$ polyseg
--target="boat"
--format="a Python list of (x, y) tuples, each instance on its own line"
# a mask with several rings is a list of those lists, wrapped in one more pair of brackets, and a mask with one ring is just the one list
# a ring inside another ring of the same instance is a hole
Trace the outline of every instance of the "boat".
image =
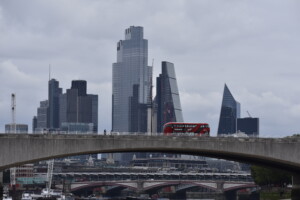
[(25, 192), (23, 194), (22, 192), (22, 196), (21, 200), (32, 200), (33, 198), (31, 193)]
[(3, 194), (3, 200), (12, 200), (12, 197), (8, 196), (7, 194)]

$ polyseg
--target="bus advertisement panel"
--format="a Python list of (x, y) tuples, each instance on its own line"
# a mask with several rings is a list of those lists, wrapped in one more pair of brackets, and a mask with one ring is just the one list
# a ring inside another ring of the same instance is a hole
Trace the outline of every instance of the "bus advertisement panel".
[(210, 130), (209, 125), (206, 123), (185, 123), (173, 122), (169, 122), (164, 125), (163, 130), (164, 135), (169, 135), (180, 136), (178, 135), (187, 136), (209, 136)]

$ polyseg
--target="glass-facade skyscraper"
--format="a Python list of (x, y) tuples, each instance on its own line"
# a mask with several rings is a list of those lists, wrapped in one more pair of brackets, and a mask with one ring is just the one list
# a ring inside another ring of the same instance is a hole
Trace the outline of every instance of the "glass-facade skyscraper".
[[(143, 27), (136, 26), (132, 26), (125, 30), (125, 40), (120, 40), (117, 44), (117, 62), (113, 63), (112, 72), (113, 76), (112, 91), (112, 130), (120, 132), (129, 132), (131, 128), (134, 119), (130, 116), (136, 116), (131, 114), (134, 109), (132, 106), (137, 106), (149, 103), (151, 100), (150, 94), (152, 73), (152, 67), (148, 66), (148, 41), (143, 38)], [(134, 90), (137, 95), (137, 101), (134, 105), (131, 103), (134, 95)]]
[(163, 126), (165, 123), (172, 122), (183, 122), (183, 119), (181, 106), (178, 88), (177, 84), (175, 71), (174, 64), (169, 62), (163, 61), (162, 64), (162, 73), (157, 77), (156, 98), (155, 98), (157, 106), (157, 132), (162, 132)]
[(226, 84), (225, 83), (224, 90), (222, 103), (221, 110), (219, 124), (218, 131), (217, 135), (224, 134), (231, 134), (236, 133), (237, 129), (237, 118), (240, 118), (240, 103), (236, 101), (228, 88)]
[(63, 94), (62, 93), (62, 89), (60, 88), (59, 87), (59, 82), (54, 79), (50, 79), (48, 83), (48, 92), (49, 110), (49, 128), (53, 129), (57, 129), (60, 127), (59, 120), (59, 95)]
[(40, 106), (37, 109), (37, 126), (35, 131), (39, 131), (37, 132), (43, 131), (43, 130), (48, 128), (49, 126), (49, 101), (47, 100), (45, 100), (40, 102)]
[(71, 89), (67, 89), (65, 93), (60, 95), (59, 100), (59, 111), (60, 127), (71, 127), (70, 124), (74, 127), (78, 127), (82, 130), (85, 128), (82, 128), (84, 123), (89, 126), (89, 124), (93, 124), (92, 132), (97, 133), (98, 129), (98, 95), (87, 94), (87, 82), (84, 80), (73, 80), (72, 83)]

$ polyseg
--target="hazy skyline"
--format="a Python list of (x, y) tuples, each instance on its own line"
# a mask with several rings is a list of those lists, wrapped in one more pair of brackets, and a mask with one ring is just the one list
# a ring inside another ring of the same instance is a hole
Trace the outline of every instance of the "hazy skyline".
[(25, 1), (15, 0), (0, 0), (0, 131), (4, 132), (4, 124), (11, 122), (11, 93), (16, 93), (17, 103), (17, 122), (31, 125), (32, 120), (40, 101), (47, 99), (48, 89), (48, 66), (52, 66), (51, 77), (59, 81), (62, 89), (70, 88), (71, 81), (77, 79), (87, 80), (88, 93), (99, 94), (99, 131), (111, 129), (111, 103), (112, 63), (116, 62), (116, 47), (119, 40), (124, 38), (124, 30), (132, 25), (144, 27), (144, 38), (148, 40), (148, 65), (152, 65), (152, 57), (154, 61), (153, 84), (161, 70), (161, 61), (168, 61), (174, 63), (180, 95), (184, 120), (188, 122), (207, 122), (211, 125), (212, 135), (216, 135), (221, 107), (223, 89), (226, 82), (235, 99), (241, 103), (241, 115), (246, 118), (248, 110), (252, 116), (260, 118), (260, 135), (264, 137), (280, 137), (300, 133), (300, 98), (299, 77), (300, 25), (299, 2), (295, 0), (282, 1), (278, 0), (255, 0), (251, 1), (241, 0), (217, 1), (203, 0), (162, 0), (158, 1), (132, 0), (125, 1), (83, 0), (29, 0)]

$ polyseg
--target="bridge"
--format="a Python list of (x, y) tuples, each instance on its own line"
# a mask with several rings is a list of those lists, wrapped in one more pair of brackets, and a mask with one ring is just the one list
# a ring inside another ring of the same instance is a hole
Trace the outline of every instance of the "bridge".
[(164, 152), (182, 154), (200, 155), (209, 157), (213, 157), (255, 164), (260, 164), (288, 170), (296, 173), (300, 172), (300, 138), (251, 138), (207, 137), (175, 136), (139, 135), (100, 135), (50, 134), (0, 134), (0, 170), (11, 167), (27, 163), (32, 163), (37, 161), (69, 156), (85, 154), (121, 152)]
[[(109, 189), (114, 189), (118, 188), (122, 189), (127, 188), (136, 192), (141, 193), (146, 193), (149, 191), (157, 190), (169, 186), (176, 186), (174, 193), (183, 190), (187, 190), (194, 187), (200, 187), (205, 188), (212, 191), (221, 193), (236, 190), (247, 188), (254, 188), (258, 186), (253, 182), (241, 182), (217, 181), (195, 180), (143, 180), (135, 181), (127, 180), (123, 181), (104, 181), (82, 182), (76, 182), (71, 184), (70, 190), (71, 192), (92, 187), (111, 186), (116, 186)], [(56, 187), (62, 189), (64, 185), (56, 185)]]
[(53, 173), (53, 180), (57, 188), (64, 188), (60, 183), (67, 182), (69, 183), (69, 190), (73, 192), (88, 188), (104, 188), (104, 191), (108, 192), (111, 190), (122, 190), (126, 188), (139, 193), (144, 193), (151, 192), (170, 186), (174, 186), (174, 192), (181, 192), (195, 187), (199, 187), (208, 190), (208, 191), (222, 193), (230, 191), (235, 191), (239, 189), (256, 187), (250, 174), (244, 173), (181, 173), (177, 172), (163, 173), (149, 173), (113, 172), (93, 172), (77, 173), (70, 172), (68, 173)]
[(61, 173), (53, 173), (53, 181), (60, 181), (63, 179), (72, 180), (72, 182), (79, 182), (86, 181), (84, 182), (103, 181), (109, 181), (113, 180), (115, 181), (134, 180), (132, 181), (139, 180), (197, 180), (216, 181), (220, 180), (225, 181), (230, 181), (253, 182), (251, 174), (247, 173), (226, 173), (204, 172), (197, 173), (191, 172), (186, 173), (178, 172), (157, 172), (153, 173), (141, 172), (135, 173), (137, 172), (65, 172)]

